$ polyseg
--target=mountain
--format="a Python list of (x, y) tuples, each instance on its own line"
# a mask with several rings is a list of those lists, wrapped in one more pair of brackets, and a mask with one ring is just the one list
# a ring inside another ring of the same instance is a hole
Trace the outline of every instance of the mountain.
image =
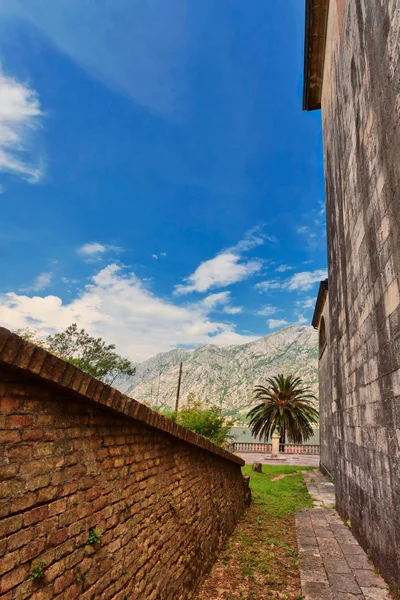
[(208, 400), (221, 406), (232, 414), (238, 416), (246, 411), (251, 403), (253, 386), (257, 383), (262, 383), (266, 377), (280, 373), (298, 375), (313, 388), (315, 394), (318, 390), (318, 376), (317, 372), (318, 352), (317, 332), (311, 327), (303, 326), (291, 326), (247, 344), (226, 346), (207, 345), (194, 350), (175, 349), (165, 353), (161, 353), (141, 363), (136, 364), (136, 376), (121, 378), (116, 385), (120, 390), (139, 401), (145, 401), (157, 406), (168, 405), (173, 407), (175, 402), (179, 370), (179, 363), (183, 361), (183, 369), (180, 400), (180, 406), (186, 402), (188, 392), (193, 391), (201, 401)]

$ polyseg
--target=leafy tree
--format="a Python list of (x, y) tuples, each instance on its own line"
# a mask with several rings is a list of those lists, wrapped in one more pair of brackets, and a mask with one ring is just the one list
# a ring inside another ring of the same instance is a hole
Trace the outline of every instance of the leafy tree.
[(206, 407), (204, 408), (201, 402), (195, 399), (195, 395), (191, 392), (188, 396), (189, 403), (180, 410), (176, 416), (177, 423), (196, 433), (201, 435), (218, 445), (223, 446), (227, 444), (235, 438), (230, 434), (230, 430), (234, 423), (234, 421), (222, 415), (220, 409), (216, 406), (206, 402)]
[(152, 410), (166, 417), (170, 418), (175, 421), (176, 421), (176, 412), (170, 406), (166, 405), (160, 406), (161, 407), (155, 406), (151, 406), (151, 404), (145, 402), (143, 403), (150, 407), (148, 408), (152, 408)]
[(34, 330), (33, 330), (28, 327), (24, 327), (16, 330), (15, 333), (23, 339), (32, 343), (40, 347), (45, 348), (46, 346), (45, 340), (39, 337), (38, 333)]
[(266, 379), (267, 386), (258, 385), (254, 387), (253, 396), (256, 401), (261, 401), (247, 413), (250, 418), (250, 427), (253, 435), (266, 440), (276, 431), (280, 434), (280, 443), (284, 445), (287, 436), (289, 442), (296, 443), (302, 443), (308, 440), (314, 433), (310, 423), (318, 423), (319, 413), (313, 405), (316, 399), (310, 388), (304, 387), (301, 377), (278, 375)]
[(55, 355), (67, 361), (100, 380), (111, 385), (119, 375), (125, 374), (131, 376), (135, 374), (135, 368), (129, 359), (122, 357), (116, 353), (114, 344), (107, 345), (101, 338), (92, 337), (83, 329), (78, 329), (75, 322), (63, 332), (47, 336), (46, 340), (41, 340), (35, 332), (27, 328), (16, 331), (20, 336), (46, 349)]

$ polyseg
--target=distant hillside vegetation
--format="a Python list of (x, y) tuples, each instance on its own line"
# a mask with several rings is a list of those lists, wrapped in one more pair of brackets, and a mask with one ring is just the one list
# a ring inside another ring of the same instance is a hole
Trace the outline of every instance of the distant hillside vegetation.
[(232, 414), (237, 416), (245, 412), (251, 403), (253, 386), (257, 383), (262, 383), (266, 377), (279, 373), (299, 375), (311, 386), (316, 394), (318, 390), (318, 376), (317, 372), (318, 354), (317, 332), (310, 326), (291, 326), (247, 344), (221, 347), (213, 345), (207, 345), (194, 350), (175, 349), (165, 353), (161, 353), (142, 363), (136, 364), (137, 372), (134, 377), (121, 378), (116, 385), (120, 390), (139, 401), (153, 404), (174, 406), (178, 379), (179, 363), (183, 361), (183, 372), (181, 390), (181, 404), (185, 404), (188, 392), (193, 391), (201, 401), (208, 400), (221, 406)]

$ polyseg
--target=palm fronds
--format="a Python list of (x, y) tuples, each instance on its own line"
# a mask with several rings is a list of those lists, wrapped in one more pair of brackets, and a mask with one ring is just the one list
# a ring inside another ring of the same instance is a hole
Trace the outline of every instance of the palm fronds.
[(313, 430), (310, 424), (318, 422), (319, 414), (314, 405), (316, 398), (309, 387), (304, 387), (301, 377), (279, 375), (267, 378), (266, 385), (256, 385), (253, 392), (254, 399), (260, 402), (247, 413), (250, 418), (250, 426), (253, 436), (266, 440), (276, 431), (280, 433), (281, 443), (285, 443), (286, 434), (290, 443), (301, 443), (308, 440), (312, 436)]

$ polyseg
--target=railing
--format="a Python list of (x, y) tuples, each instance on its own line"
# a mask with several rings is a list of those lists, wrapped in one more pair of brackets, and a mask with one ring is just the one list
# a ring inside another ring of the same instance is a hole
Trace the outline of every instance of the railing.
[(320, 455), (320, 445), (302, 444), (280, 444), (279, 449), (280, 453), (291, 454), (309, 454)]
[(261, 452), (272, 452), (272, 443), (255, 443), (237, 442), (233, 442), (227, 449), (231, 452), (256, 452), (254, 453)]
[[(272, 453), (272, 444), (270, 443), (234, 442), (226, 448), (231, 452), (241, 452), (264, 453)], [(320, 452), (320, 445), (304, 444), (279, 444), (279, 452), (286, 454), (309, 454), (318, 455)]]

